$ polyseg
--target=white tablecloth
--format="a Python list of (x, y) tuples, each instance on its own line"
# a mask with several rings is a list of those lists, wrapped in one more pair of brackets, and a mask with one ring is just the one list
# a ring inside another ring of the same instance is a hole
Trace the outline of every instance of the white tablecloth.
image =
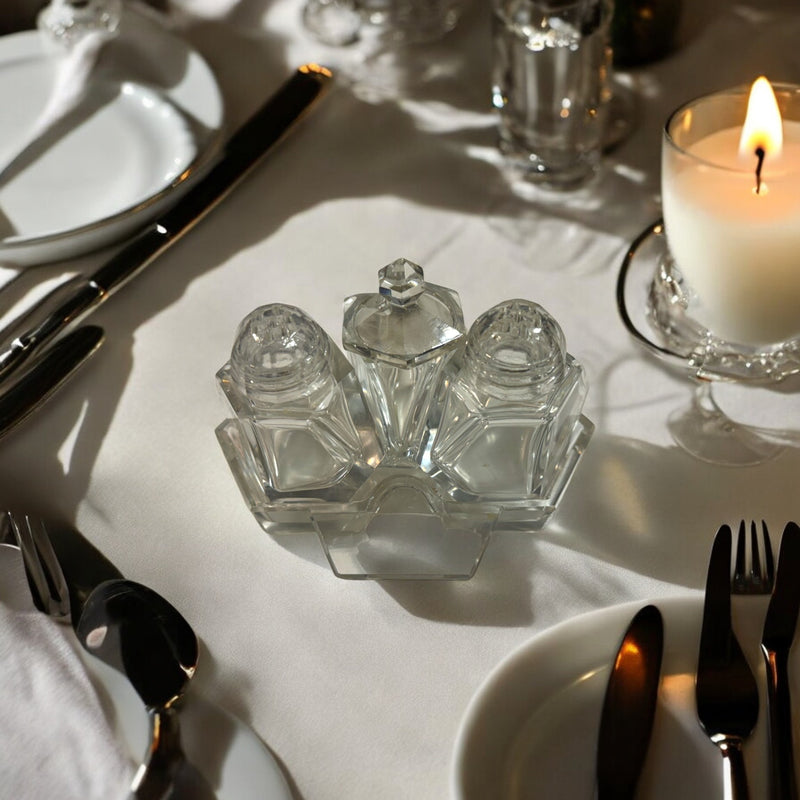
[[(635, 95), (636, 129), (605, 161), (603, 178), (591, 190), (557, 201), (523, 201), (514, 196), (496, 166), (494, 119), (489, 110), (489, 4), (473, 1), (456, 30), (439, 44), (408, 48), (398, 69), (403, 97), (392, 91), (388, 56), (359, 65), (359, 50), (323, 48), (300, 25), (301, 0), (180, 0), (177, 23), (216, 71), (234, 127), (302, 61), (323, 61), (342, 75), (330, 95), (245, 183), (193, 232), (92, 316), (108, 333), (102, 350), (53, 401), (0, 443), (0, 501), (70, 518), (127, 576), (157, 589), (186, 615), (203, 641), (202, 660), (193, 687), (250, 723), (280, 759), (297, 797), (306, 800), (440, 800), (447, 796), (452, 748), (465, 707), (490, 670), (517, 645), (576, 614), (630, 600), (678, 594), (702, 587), (710, 543), (720, 523), (763, 517), (777, 533), (787, 520), (800, 517), (796, 489), (800, 452), (790, 441), (782, 455), (754, 468), (726, 468), (698, 461), (674, 446), (666, 426), (667, 414), (690, 401), (691, 383), (644, 352), (629, 338), (616, 313), (614, 290), (619, 263), (632, 238), (659, 214), (660, 129), (671, 108), (701, 93), (766, 76), (800, 82), (799, 15), (793, 2), (686, 4), (681, 46), (671, 57), (620, 76)], [(338, 340), (344, 296), (375, 290), (377, 269), (401, 255), (421, 264), (430, 280), (459, 290), (467, 322), (503, 298), (524, 297), (540, 302), (560, 321), (571, 353), (585, 365), (591, 387), (584, 413), (597, 425), (595, 434), (558, 511), (542, 531), (494, 536), (475, 577), (467, 582), (347, 582), (333, 576), (314, 537), (273, 538), (263, 532), (243, 502), (213, 433), (225, 415), (213, 376), (229, 355), (237, 322), (259, 304), (278, 301), (300, 305)], [(800, 429), (800, 405), (793, 391), (769, 392), (721, 386), (720, 402), (775, 423), (779, 413)], [(17, 297), (54, 268), (26, 271), (14, 288)]]

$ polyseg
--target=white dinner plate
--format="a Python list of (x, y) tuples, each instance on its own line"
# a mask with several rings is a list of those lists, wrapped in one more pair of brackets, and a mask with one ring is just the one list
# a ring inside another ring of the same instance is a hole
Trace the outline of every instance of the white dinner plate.
[[(637, 602), (586, 614), (548, 630), (517, 649), (490, 674), (469, 705), (457, 737), (451, 773), (451, 795), (459, 800), (591, 800), (594, 792), (595, 759), (600, 712), (611, 663), (631, 618), (645, 604)], [(722, 760), (718, 750), (702, 732), (695, 713), (694, 682), (702, 614), (702, 594), (654, 601), (664, 617), (665, 643), (658, 704), (652, 737), (637, 797), (649, 800), (708, 800), (722, 797)], [(734, 627), (760, 683), (761, 707), (757, 728), (744, 747), (752, 797), (766, 797), (766, 703), (763, 666), (758, 646), (767, 597), (740, 597), (733, 600)], [(791, 681), (800, 683), (795, 673)]]
[(90, 78), (89, 90), (75, 111), (40, 140), (40, 146), (14, 161), (26, 149), (31, 129), (44, 108), (56, 79), (56, 62), (36, 30), (0, 37), (0, 93), (5, 111), (0, 113), (0, 261), (17, 267), (75, 256), (118, 240), (154, 216), (200, 173), (220, 147), (223, 122), (223, 102), (215, 77), (204, 59), (184, 40), (167, 29), (154, 16), (129, 9), (124, 12), (118, 37), (104, 45)]
[[(206, 800), (208, 787), (214, 792), (216, 800), (292, 800), (292, 795), (282, 770), (270, 751), (251, 728), (218, 706), (206, 700), (190, 685), (180, 711), (181, 740), (190, 768), (182, 773), (191, 777), (183, 783), (184, 788), (203, 785), (205, 792), (185, 792), (186, 797)], [(142, 701), (123, 675), (76, 647), (90, 677), (100, 697), (101, 705), (109, 724), (109, 729), (122, 744), (122, 754), (129, 757), (131, 777), (145, 754), (149, 740), (149, 723)], [(18, 549), (0, 544), (0, 601), (13, 610), (31, 613), (33, 605), (23, 573), (22, 561)], [(205, 784), (192, 780), (193, 770), (197, 770)], [(62, 665), (59, 675), (70, 674), (71, 665)], [(127, 786), (122, 786), (120, 796), (127, 792)], [(70, 694), (71, 702), (77, 702), (74, 694)], [(91, 703), (83, 702), (84, 707), (91, 707)], [(64, 726), (54, 726), (63, 732)], [(201, 660), (197, 669), (203, 669)], [(61, 714), (69, 712), (62, 707)]]

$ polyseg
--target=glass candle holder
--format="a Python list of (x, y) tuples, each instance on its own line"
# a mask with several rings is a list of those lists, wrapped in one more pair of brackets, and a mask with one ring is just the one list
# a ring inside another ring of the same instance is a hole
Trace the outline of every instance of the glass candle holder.
[[(741, 86), (698, 98), (675, 110), (665, 125), (662, 147), (662, 186), (664, 221), (668, 245), (680, 274), (696, 295), (702, 323), (722, 339), (750, 345), (784, 342), (800, 335), (800, 193), (800, 86), (777, 84), (773, 88), (781, 119), (782, 147), (762, 146), (759, 157), (759, 138), (741, 148), (742, 131), (748, 115), (749, 86)], [(761, 125), (763, 113), (752, 117)]]

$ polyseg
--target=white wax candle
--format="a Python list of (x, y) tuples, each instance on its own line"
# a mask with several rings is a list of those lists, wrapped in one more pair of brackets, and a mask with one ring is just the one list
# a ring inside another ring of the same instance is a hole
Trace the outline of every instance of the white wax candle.
[(740, 128), (727, 128), (706, 136), (684, 149), (692, 158), (665, 158), (662, 170), (662, 196), (667, 242), (680, 270), (701, 301), (708, 318), (701, 320), (717, 335), (738, 343), (757, 344), (780, 342), (800, 335), (800, 122), (784, 121), (783, 153), (764, 161), (761, 192), (755, 193), (756, 155), (752, 155), (752, 172), (739, 154)]

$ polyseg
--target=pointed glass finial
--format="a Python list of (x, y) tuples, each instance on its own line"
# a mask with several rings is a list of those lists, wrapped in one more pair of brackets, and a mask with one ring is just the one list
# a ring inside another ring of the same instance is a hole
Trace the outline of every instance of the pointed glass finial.
[(420, 266), (404, 258), (400, 258), (379, 270), (379, 293), (387, 297), (393, 302), (401, 305), (405, 304), (425, 291), (424, 271)]

